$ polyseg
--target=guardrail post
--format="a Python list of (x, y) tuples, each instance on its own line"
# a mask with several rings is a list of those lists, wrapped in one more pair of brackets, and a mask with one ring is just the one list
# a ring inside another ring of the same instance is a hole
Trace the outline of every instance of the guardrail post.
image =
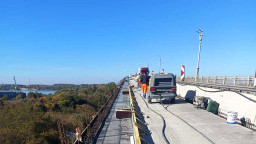
[(250, 84), (250, 76), (248, 76), (248, 81), (247, 85), (249, 88)]
[(226, 83), (226, 76), (224, 76), (223, 79), (223, 85), (227, 84)]
[(234, 85), (236, 85), (236, 76), (234, 76)]

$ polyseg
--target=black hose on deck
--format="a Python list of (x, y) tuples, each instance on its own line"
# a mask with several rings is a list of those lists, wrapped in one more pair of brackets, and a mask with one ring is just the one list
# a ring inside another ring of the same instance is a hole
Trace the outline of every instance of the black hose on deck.
[(162, 134), (166, 143), (169, 144), (170, 144), (170, 143), (167, 138), (165, 134), (166, 123), (164, 117), (160, 114), (155, 111), (149, 107), (147, 103), (144, 99), (145, 98), (142, 98), (147, 107), (152, 111), (158, 115), (162, 118), (163, 124)]

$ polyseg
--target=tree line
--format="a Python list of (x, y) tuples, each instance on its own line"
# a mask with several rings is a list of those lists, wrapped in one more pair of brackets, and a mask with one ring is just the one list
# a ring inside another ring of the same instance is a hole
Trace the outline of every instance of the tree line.
[[(93, 85), (98, 86), (96, 87), (101, 86), (104, 84), (82, 84), (78, 85), (72, 84), (61, 84), (45, 85), (35, 84), (29, 85), (25, 85), (17, 84), (16, 87), (17, 90), (24, 89), (29, 89), (46, 90), (54, 90), (71, 89), (78, 89), (87, 88)], [(0, 86), (0, 90), (11, 90), (15, 89), (15, 85), (13, 84), (3, 84), (1, 85)]]
[(59, 131), (57, 123), (59, 121), (63, 125), (69, 142), (73, 142), (74, 138), (75, 128), (80, 126), (80, 130), (87, 126), (93, 117), (97, 112), (113, 94), (115, 94), (117, 90), (117, 85), (113, 82), (108, 84), (102, 85), (92, 85), (86, 88), (74, 89), (66, 89), (57, 91), (53, 94), (45, 95), (40, 93), (36, 93), (30, 92), (25, 99), (18, 98), (11, 100), (0, 100), (0, 143), (25, 143), (31, 144), (38, 143), (60, 143), (59, 135)]

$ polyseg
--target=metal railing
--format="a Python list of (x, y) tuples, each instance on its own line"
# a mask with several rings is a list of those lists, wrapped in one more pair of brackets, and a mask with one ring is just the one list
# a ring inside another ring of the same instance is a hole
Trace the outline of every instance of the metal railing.
[(256, 91), (256, 89), (253, 87), (254, 83), (254, 77), (252, 76), (243, 77), (239, 76), (210, 76), (201, 76), (203, 77), (198, 77), (197, 79), (194, 77), (185, 77), (185, 79), (184, 81), (180, 81), (180, 77), (177, 77), (176, 81), (179, 83), (188, 84), (194, 85), (207, 87), (216, 88), (227, 90), (242, 91), (251, 92), (255, 93)]
[[(253, 87), (254, 83), (254, 77), (252, 76), (243, 77), (237, 76), (216, 76), (212, 77), (206, 76), (208, 77), (202, 76), (197, 79), (194, 77), (185, 77), (185, 82), (196, 82), (203, 83), (214, 84), (225, 85), (242, 86)], [(181, 81), (180, 80), (180, 77), (177, 77), (177, 82)]]

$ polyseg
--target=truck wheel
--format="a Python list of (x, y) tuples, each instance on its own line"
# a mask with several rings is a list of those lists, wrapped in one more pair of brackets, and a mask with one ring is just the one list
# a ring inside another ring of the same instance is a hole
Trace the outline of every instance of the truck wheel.
[(175, 98), (172, 98), (171, 101), (171, 103), (175, 103)]

